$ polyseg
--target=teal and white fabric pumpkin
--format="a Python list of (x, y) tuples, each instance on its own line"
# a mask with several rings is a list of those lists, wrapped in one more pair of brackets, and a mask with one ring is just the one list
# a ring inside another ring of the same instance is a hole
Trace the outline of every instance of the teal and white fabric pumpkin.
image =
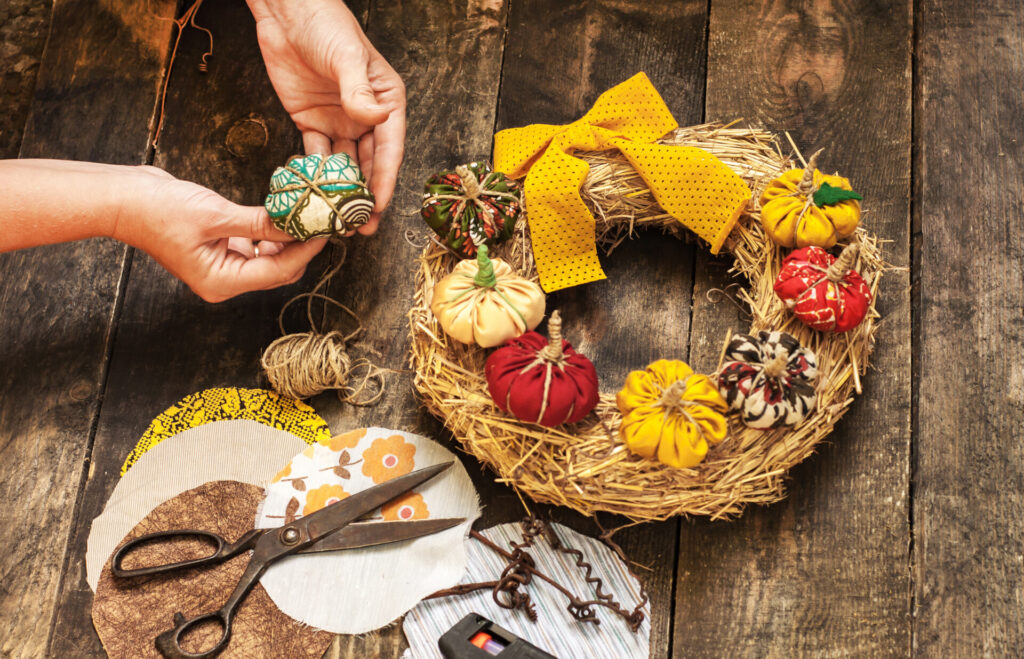
[(270, 194), (266, 197), (265, 206), (275, 225), (299, 240), (304, 241), (314, 237), (350, 231), (366, 223), (374, 206), (374, 196), (369, 192), (362, 172), (351, 157), (343, 153), (326, 156), (319, 154), (291, 157), (286, 165), (275, 170), (270, 180)]

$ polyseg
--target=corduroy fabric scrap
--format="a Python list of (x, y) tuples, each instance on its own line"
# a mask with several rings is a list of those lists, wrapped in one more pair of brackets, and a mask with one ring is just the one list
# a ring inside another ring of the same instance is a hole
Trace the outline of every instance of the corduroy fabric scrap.
[(127, 457), (119, 473), (122, 477), (142, 455), (165, 439), (188, 429), (216, 421), (246, 419), (291, 433), (309, 444), (327, 441), (331, 436), (327, 423), (314, 409), (304, 402), (283, 397), (274, 392), (261, 389), (213, 388), (188, 395), (164, 411), (154, 419)]
[(287, 432), (250, 420), (223, 420), (188, 429), (162, 442), (140, 458), (129, 472), (117, 481), (100, 515), (92, 521), (85, 556), (87, 583), (95, 591), (103, 567), (122, 538), (156, 507), (182, 493), (209, 481), (228, 480), (263, 486), (305, 445), (301, 439)]

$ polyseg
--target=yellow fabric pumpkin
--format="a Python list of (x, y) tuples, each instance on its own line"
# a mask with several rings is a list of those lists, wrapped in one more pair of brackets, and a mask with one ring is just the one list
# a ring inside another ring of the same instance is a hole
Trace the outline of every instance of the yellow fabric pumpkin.
[(852, 191), (849, 180), (839, 176), (825, 175), (815, 168), (817, 153), (808, 160), (806, 169), (792, 169), (772, 181), (765, 189), (760, 199), (762, 223), (767, 233), (776, 244), (786, 247), (816, 246), (827, 248), (834, 246), (839, 239), (852, 235), (859, 224), (861, 195)]
[(709, 377), (697, 374), (684, 362), (675, 360), (657, 360), (642, 371), (634, 371), (629, 374), (624, 387), (617, 395), (616, 402), (623, 415), (620, 433), (628, 448), (633, 452), (647, 458), (656, 458), (666, 465), (677, 468), (695, 467), (704, 459), (709, 447), (722, 441), (727, 433), (727, 423), (723, 414), (729, 409), (727, 404)]
[(535, 328), (544, 317), (546, 300), (544, 292), (538, 285), (517, 275), (509, 265), (500, 259), (489, 259), (487, 245), (481, 244), (477, 251), (477, 260), (461, 260), (449, 275), (440, 281), (434, 288), (431, 300), (431, 310), (447, 334), (458, 341), (468, 344), (476, 343), (483, 347), (494, 347)]

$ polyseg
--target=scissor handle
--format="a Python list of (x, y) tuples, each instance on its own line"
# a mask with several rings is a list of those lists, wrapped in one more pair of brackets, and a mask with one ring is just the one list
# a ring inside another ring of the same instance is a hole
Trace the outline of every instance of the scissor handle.
[[(230, 543), (218, 534), (200, 530), (177, 530), (156, 532), (141, 536), (122, 545), (114, 552), (111, 562), (111, 572), (115, 577), (126, 578), (153, 575), (187, 568), (214, 565), (229, 559), (252, 547), (256, 540), (266, 531), (254, 529), (245, 534), (236, 543)], [(122, 565), (127, 555), (143, 546), (167, 541), (173, 538), (189, 538), (205, 540), (211, 543), (214, 549), (213, 553), (204, 557), (178, 562), (132, 569), (124, 569)]]
[[(201, 659), (215, 656), (225, 649), (230, 639), (231, 633), (231, 620), (233, 611), (221, 610), (204, 614), (186, 620), (180, 612), (176, 613), (173, 620), (175, 627), (158, 635), (155, 640), (155, 645), (161, 654), (168, 659)], [(208, 649), (197, 653), (190, 653), (181, 647), (182, 636), (191, 629), (208, 621), (215, 621), (222, 627), (222, 635), (215, 645)]]
[[(231, 635), (231, 623), (237, 609), (241, 602), (257, 583), (269, 564), (263, 557), (264, 551), (276, 545), (264, 542), (263, 548), (257, 547), (238, 583), (220, 610), (200, 615), (186, 620), (180, 612), (173, 617), (175, 627), (160, 634), (155, 640), (156, 647), (167, 659), (197, 659), (216, 656), (227, 646)], [(206, 621), (215, 621), (222, 627), (222, 634), (215, 646), (198, 653), (190, 653), (181, 648), (181, 637), (190, 629)]]

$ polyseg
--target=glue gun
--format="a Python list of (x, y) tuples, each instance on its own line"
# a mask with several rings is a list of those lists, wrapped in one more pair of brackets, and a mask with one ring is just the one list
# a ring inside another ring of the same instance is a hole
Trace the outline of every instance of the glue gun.
[(495, 656), (504, 659), (558, 659), (552, 655), (520, 638), (479, 614), (470, 613), (457, 623), (439, 639), (438, 644), (442, 655), (447, 659), (490, 659)]

